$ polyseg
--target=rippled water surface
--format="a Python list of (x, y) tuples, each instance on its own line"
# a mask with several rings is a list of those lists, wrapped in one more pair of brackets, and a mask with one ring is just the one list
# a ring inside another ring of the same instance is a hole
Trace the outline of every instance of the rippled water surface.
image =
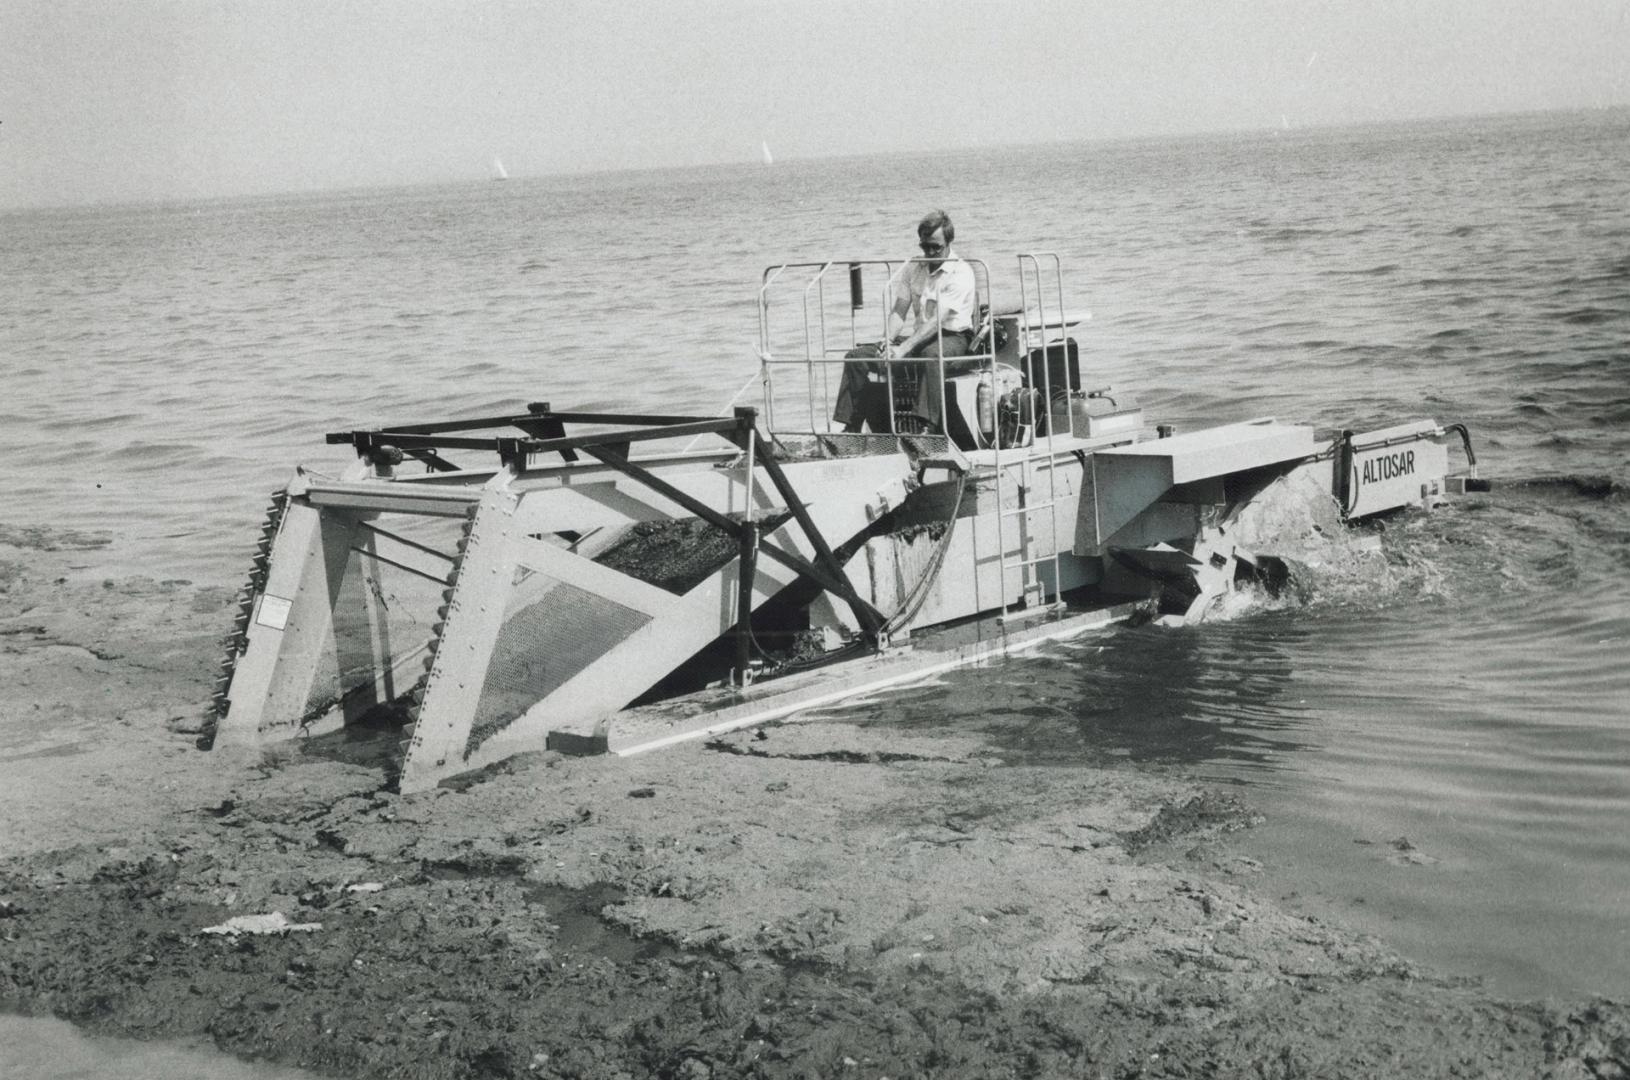
[[(1630, 114), (1603, 112), (562, 178), (334, 195), (0, 215), (0, 359), (7, 371), (0, 523), (107, 531), (114, 542), (84, 557), (90, 571), (237, 583), (266, 496), (299, 460), (337, 471), (348, 462), (320, 438), (326, 430), (505, 410), (526, 402), (713, 411), (753, 373), (758, 271), (775, 260), (905, 255), (917, 216), (936, 203), (954, 214), (961, 252), (988, 260), (1001, 298), (1014, 252), (1051, 249), (1063, 257), (1070, 305), (1093, 312), (1081, 335), (1089, 382), (1137, 393), (1151, 413), (1185, 427), (1265, 415), (1354, 429), (1422, 414), (1471, 426), (1484, 476), (1519, 481), (1434, 514), (1386, 522), (1384, 557), (1333, 567), (1293, 602), (1262, 603), (1193, 631), (1120, 630), (860, 707), (892, 722), (988, 728), (1021, 760), (1150, 759), (1243, 787), (1269, 820), (1238, 843), (1263, 859), (1271, 887), (1388, 936), (1414, 955), (1520, 994), (1630, 993), (1630, 506)], [(978, 712), (955, 688), (981, 680)]]

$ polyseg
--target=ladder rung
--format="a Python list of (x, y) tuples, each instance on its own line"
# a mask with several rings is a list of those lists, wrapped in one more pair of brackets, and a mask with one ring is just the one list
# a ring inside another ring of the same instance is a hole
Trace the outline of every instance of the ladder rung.
[(1034, 511), (1051, 509), (1057, 505), (1057, 501), (1055, 500), (1001, 510), (999, 513), (1004, 516), (1010, 516)]
[(1028, 566), (1032, 566), (1051, 561), (1056, 561), (1057, 555), (1045, 555), (1033, 559), (1023, 560), (1004, 561), (1002, 565), (1004, 570), (1009, 569), (1016, 569)]

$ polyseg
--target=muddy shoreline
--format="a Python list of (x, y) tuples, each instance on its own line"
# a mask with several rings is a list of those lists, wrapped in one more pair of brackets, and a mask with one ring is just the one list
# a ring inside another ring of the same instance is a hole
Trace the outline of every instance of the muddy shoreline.
[[(74, 558), (93, 538), (0, 536), (0, 808), (10, 824), (0, 845), (0, 1010), (61, 1016), (96, 1032), (152, 1038), (206, 1037), (227, 1051), (342, 1077), (658, 1077), (1479, 1076), (1630, 1076), (1630, 1010), (1618, 1003), (1531, 1004), (1497, 1001), (1474, 984), (1426, 972), (1375, 941), (1283, 908), (1252, 888), (1260, 867), (1229, 852), (1228, 833), (1252, 825), (1252, 807), (1175, 775), (1116, 763), (1063, 770), (1008, 764), (982, 742), (826, 722), (781, 725), (630, 759), (524, 756), (468, 782), (405, 798), (385, 790), (377, 736), (291, 744), (262, 753), (201, 753), (193, 746), (231, 591), (175, 581), (97, 580)], [(273, 934), (203, 933), (235, 917), (276, 913), (309, 929)]]

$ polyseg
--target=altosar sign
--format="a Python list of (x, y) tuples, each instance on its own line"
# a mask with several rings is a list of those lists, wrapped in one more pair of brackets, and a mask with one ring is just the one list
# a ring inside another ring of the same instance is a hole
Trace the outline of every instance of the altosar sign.
[(1421, 502), (1442, 490), (1437, 479), (1444, 475), (1447, 465), (1447, 447), (1427, 439), (1420, 439), (1403, 446), (1398, 445), (1397, 438), (1409, 434), (1413, 424), (1397, 428), (1371, 433), (1370, 448), (1357, 447), (1351, 460), (1348, 484), (1350, 504), (1346, 511), (1349, 517), (1359, 517), (1392, 506)]
[(1360, 486), (1415, 474), (1415, 451), (1410, 449), (1386, 454), (1364, 460), (1360, 476)]

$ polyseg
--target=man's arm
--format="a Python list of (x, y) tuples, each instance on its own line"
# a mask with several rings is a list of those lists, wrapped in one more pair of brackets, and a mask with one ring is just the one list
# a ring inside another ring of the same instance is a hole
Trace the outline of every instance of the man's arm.
[(918, 302), (918, 291), (914, 286), (913, 275), (917, 267), (916, 260), (908, 260), (891, 276), (889, 287), (894, 300), (890, 311), (892, 318), (889, 324), (891, 329), (897, 321), (900, 325), (897, 330), (890, 329), (891, 340), (896, 343), (905, 339), (910, 332), (906, 327), (906, 319)]
[(902, 339), (889, 349), (887, 355), (895, 357), (911, 356), (913, 352), (927, 343), (937, 339), (945, 313), (937, 311), (934, 317), (928, 320), (914, 333)]

